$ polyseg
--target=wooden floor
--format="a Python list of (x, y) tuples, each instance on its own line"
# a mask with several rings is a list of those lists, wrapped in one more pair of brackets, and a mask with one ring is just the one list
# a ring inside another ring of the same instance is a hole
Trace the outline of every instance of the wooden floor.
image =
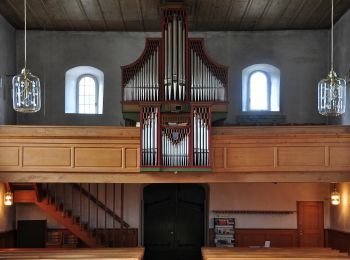
[(251, 248), (221, 248), (204, 247), (202, 250), (203, 260), (237, 260), (241, 259), (245, 260), (249, 259), (250, 260), (302, 260), (318, 259), (323, 260), (350, 259), (349, 255), (346, 253), (340, 253), (339, 251), (328, 248), (259, 248), (255, 249)]
[(94, 259), (95, 260), (142, 260), (144, 255), (144, 248), (139, 247), (137, 248), (125, 248), (103, 249), (0, 249), (0, 259), (5, 259), (28, 260), (35, 259), (46, 260), (63, 259), (86, 260)]
[[(341, 260), (350, 259), (349, 255), (329, 248), (260, 248), (256, 249), (250, 248), (222, 248), (204, 247), (202, 250), (203, 260), (287, 260)], [(142, 260), (144, 255), (144, 248), (138, 247), (136, 248), (95, 249), (0, 249), (0, 259), (6, 259), (29, 260), (33, 259), (50, 260), (61, 259), (84, 260), (97, 259), (106, 260)]]

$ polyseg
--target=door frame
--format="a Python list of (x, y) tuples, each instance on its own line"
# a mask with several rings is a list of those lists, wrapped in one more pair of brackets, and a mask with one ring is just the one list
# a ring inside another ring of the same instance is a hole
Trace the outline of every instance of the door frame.
[(322, 206), (323, 212), (322, 210), (323, 219), (322, 217), (323, 229), (322, 235), (323, 239), (323, 247), (324, 247), (326, 243), (325, 243), (324, 239), (325, 241), (324, 229), (325, 231), (325, 208), (324, 201), (297, 201), (296, 209), (297, 225), (297, 237), (298, 247), (301, 247), (300, 242), (300, 234), (299, 217), (299, 204), (305, 202), (316, 202), (321, 204)]
[[(204, 245), (207, 246), (209, 245), (209, 201), (210, 195), (209, 197), (210, 188), (209, 184), (208, 184), (207, 184), (187, 183), (190, 184), (194, 184), (199, 186), (203, 188), (205, 193), (204, 208)], [(140, 213), (141, 211), (140, 226), (140, 233), (141, 239), (140, 241), (142, 246), (144, 246), (144, 201), (143, 197), (144, 193), (144, 189), (148, 186), (153, 184), (143, 184), (145, 185), (141, 185), (141, 206)], [(171, 184), (188, 184), (186, 183), (168, 183)], [(159, 184), (157, 183), (152, 183), (155, 184)]]

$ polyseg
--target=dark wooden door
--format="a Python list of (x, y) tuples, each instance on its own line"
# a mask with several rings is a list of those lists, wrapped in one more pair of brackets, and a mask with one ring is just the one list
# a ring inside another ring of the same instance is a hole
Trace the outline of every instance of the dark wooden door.
[(299, 247), (324, 247), (324, 215), (323, 202), (316, 201), (314, 202), (298, 202), (298, 227)]
[(153, 184), (144, 188), (144, 244), (146, 249), (145, 254), (145, 260), (201, 260), (201, 254), (200, 248), (204, 245), (204, 220), (205, 192), (202, 186), (192, 184)]

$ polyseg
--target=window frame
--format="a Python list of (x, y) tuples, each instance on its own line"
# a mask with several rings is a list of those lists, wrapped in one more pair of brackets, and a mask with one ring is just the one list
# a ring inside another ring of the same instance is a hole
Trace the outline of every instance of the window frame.
[[(93, 76), (95, 75), (88, 73), (87, 73), (79, 75), (76, 81), (76, 113), (79, 114), (98, 114), (99, 98), (99, 82), (96, 76)], [(79, 104), (80, 106), (79, 100), (80, 94), (79, 96), (80, 90), (80, 82), (84, 77), (88, 77), (93, 79), (95, 83), (95, 109), (94, 113), (81, 113), (79, 110)]]
[[(258, 69), (249, 73), (248, 77), (247, 86), (248, 107), (248, 111), (257, 112), (262, 111), (266, 112), (267, 111), (272, 112), (271, 109), (271, 78), (270, 74), (263, 70), (259, 69)], [(252, 109), (251, 106), (251, 77), (256, 73), (261, 73), (265, 75), (267, 82), (267, 109)]]

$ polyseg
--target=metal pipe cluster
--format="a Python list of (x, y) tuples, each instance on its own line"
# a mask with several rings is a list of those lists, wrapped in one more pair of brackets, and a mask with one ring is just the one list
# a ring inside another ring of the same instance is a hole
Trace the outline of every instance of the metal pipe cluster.
[(208, 124), (209, 120), (209, 108), (201, 107), (197, 107), (199, 108), (194, 108), (193, 119), (193, 139), (194, 155), (193, 162), (194, 166), (209, 166), (209, 128)]
[(191, 101), (225, 101), (225, 88), (222, 82), (212, 73), (210, 69), (205, 63), (199, 55), (192, 48), (190, 52), (191, 56)]
[(180, 128), (164, 127), (162, 130), (162, 166), (189, 166), (189, 136), (190, 131), (189, 127), (184, 128)]
[(158, 67), (159, 55), (159, 48), (157, 47), (144, 61), (142, 65), (137, 71), (134, 77), (133, 76), (125, 86), (124, 91), (124, 101), (159, 101), (159, 88), (158, 71), (159, 65)]
[(143, 119), (142, 126), (142, 166), (154, 166), (158, 165), (158, 157), (157, 152), (158, 144), (157, 140), (158, 136), (158, 107), (143, 107), (142, 110), (142, 121)]
[(165, 72), (164, 87), (165, 85), (164, 94), (165, 100), (170, 101), (178, 101), (185, 100), (186, 95), (185, 90), (185, 35), (185, 25), (183, 20), (184, 18), (175, 14), (171, 18), (167, 19), (165, 26), (164, 37), (164, 50)]

